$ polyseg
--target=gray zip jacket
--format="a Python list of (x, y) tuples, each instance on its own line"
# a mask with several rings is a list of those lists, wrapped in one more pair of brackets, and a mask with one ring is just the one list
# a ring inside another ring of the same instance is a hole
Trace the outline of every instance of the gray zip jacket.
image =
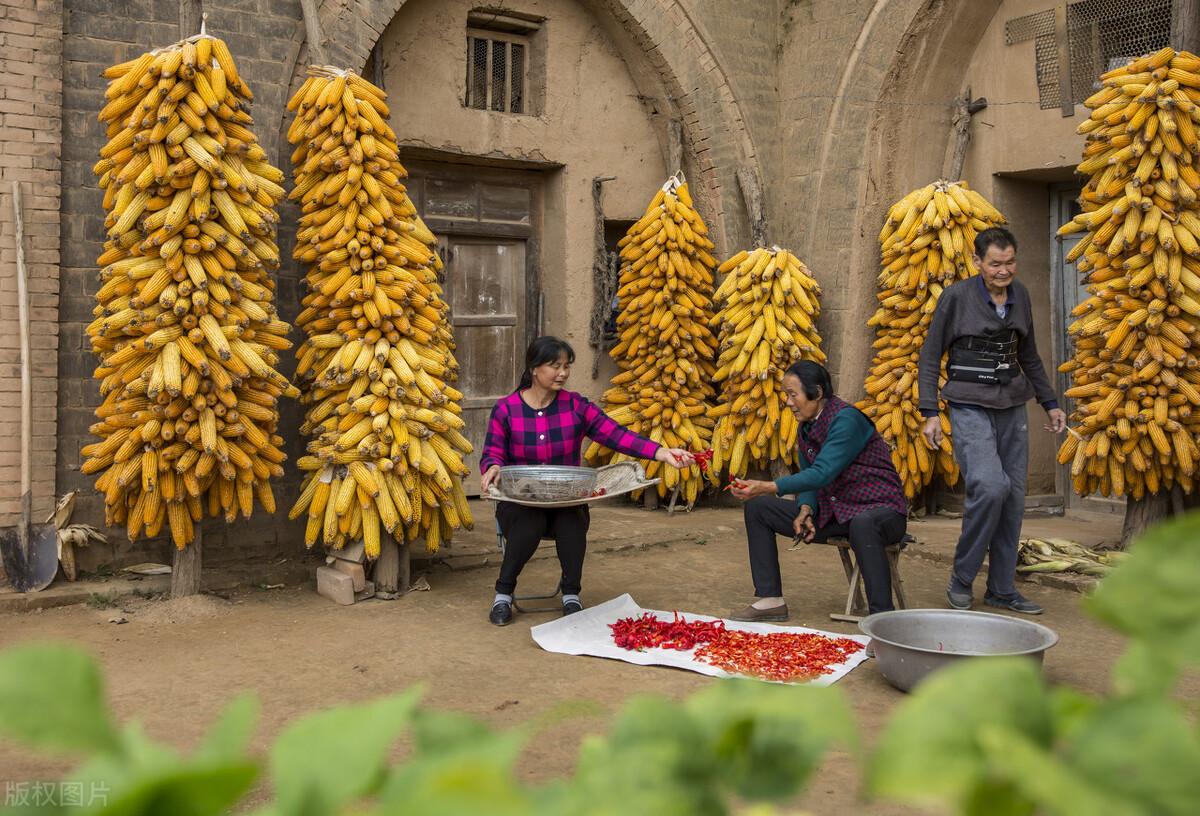
[(999, 317), (980, 276), (955, 283), (943, 291), (938, 302), (920, 355), (918, 377), (919, 409), (923, 416), (935, 416), (938, 412), (938, 383), (943, 356), (958, 338), (1002, 330), (1016, 330), (1018, 337), (1017, 358), (1021, 373), (1004, 385), (948, 381), (940, 394), (946, 401), (996, 409), (1006, 409), (1020, 405), (1035, 397), (1048, 411), (1059, 407), (1036, 346), (1029, 293), (1017, 279), (1008, 286), (1007, 312), (1004, 318)]

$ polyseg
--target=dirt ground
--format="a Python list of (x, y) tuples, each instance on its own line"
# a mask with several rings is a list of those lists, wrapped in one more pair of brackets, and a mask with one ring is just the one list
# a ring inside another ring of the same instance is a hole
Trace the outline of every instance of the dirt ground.
[[(632, 694), (653, 693), (679, 698), (717, 681), (694, 673), (542, 652), (527, 633), (530, 626), (550, 619), (547, 614), (522, 614), (507, 629), (486, 622), (497, 564), (489, 508), (480, 506), (477, 532), (455, 545), (451, 560), (422, 567), (432, 591), (412, 592), (397, 601), (368, 601), (340, 608), (317, 596), (308, 583), (269, 590), (242, 588), (225, 599), (211, 595), (173, 602), (126, 597), (111, 609), (81, 605), (0, 615), (0, 647), (27, 640), (71, 640), (92, 652), (103, 662), (113, 707), (122, 721), (138, 717), (152, 737), (186, 749), (194, 744), (231, 696), (253, 690), (263, 703), (255, 748), (264, 749), (289, 720), (309, 711), (346, 701), (368, 699), (423, 682), (429, 706), (466, 712), (501, 728), (526, 722), (567, 701), (594, 700), (605, 713), (568, 719), (541, 732), (527, 747), (519, 772), (529, 780), (545, 780), (571, 771), (582, 735), (604, 731), (611, 715)], [(611, 505), (593, 512), (591, 548), (585, 571), (583, 601), (594, 603), (628, 592), (645, 607), (724, 615), (752, 597), (740, 510), (713, 508), (673, 516)], [(1047, 608), (1042, 620), (1062, 637), (1045, 659), (1050, 680), (1097, 692), (1104, 690), (1109, 667), (1122, 649), (1121, 640), (1084, 615), (1078, 591), (1028, 583), (1022, 590)], [(833, 549), (814, 545), (791, 551), (781, 539), (781, 558), (792, 623), (843, 633), (857, 630), (827, 617), (845, 601), (845, 577)], [(910, 607), (942, 607), (957, 520), (938, 518), (909, 525), (919, 541), (901, 561)], [(914, 812), (858, 799), (858, 773), (849, 756), (833, 754), (800, 803), (818, 814)], [(870, 660), (838, 683), (852, 701), (863, 736), (870, 742), (903, 694), (889, 687)], [(1027, 518), (1026, 535), (1067, 537), (1092, 545), (1119, 534), (1120, 517)], [(0, 744), (0, 777), (10, 780), (49, 779), (66, 767)], [(545, 545), (522, 577), (521, 591), (554, 585), (557, 575), (551, 545)]]

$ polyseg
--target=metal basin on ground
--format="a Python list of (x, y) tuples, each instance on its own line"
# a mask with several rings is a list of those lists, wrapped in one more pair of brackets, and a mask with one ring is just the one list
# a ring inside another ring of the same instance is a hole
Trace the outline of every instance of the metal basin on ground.
[(542, 466), (509, 466), (500, 468), (498, 483), (499, 490), (510, 498), (542, 501), (555, 501), (588, 498), (596, 486), (597, 472), (594, 468), (546, 465)]
[(1053, 630), (1034, 622), (995, 614), (944, 609), (907, 609), (871, 614), (859, 623), (860, 629), (874, 640), (874, 648), (880, 671), (890, 683), (901, 690), (908, 691), (931, 672), (969, 657), (1022, 655), (1041, 662), (1045, 652), (1059, 640)]

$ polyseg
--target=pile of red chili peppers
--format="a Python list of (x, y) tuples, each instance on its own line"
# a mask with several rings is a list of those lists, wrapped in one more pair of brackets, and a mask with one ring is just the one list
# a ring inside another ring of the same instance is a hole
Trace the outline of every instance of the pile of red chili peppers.
[(731, 673), (749, 675), (769, 680), (790, 681), (809, 679), (832, 673), (832, 667), (863, 648), (859, 642), (846, 638), (831, 638), (816, 634), (784, 633), (759, 634), (735, 630), (725, 630), (721, 637), (697, 650), (695, 658)]
[(647, 612), (636, 618), (624, 618), (609, 626), (613, 633), (613, 639), (616, 645), (627, 650), (642, 651), (648, 648), (662, 648), (686, 651), (710, 642), (725, 630), (724, 622), (687, 621), (676, 612), (671, 622), (660, 620), (652, 613)]
[(846, 638), (831, 638), (816, 634), (780, 633), (761, 634), (726, 629), (723, 621), (687, 621), (676, 612), (672, 621), (661, 620), (648, 612), (636, 618), (624, 618), (610, 625), (615, 645), (628, 650), (642, 651), (651, 647), (686, 651), (696, 648), (695, 659), (733, 673), (780, 681), (796, 681), (833, 673), (832, 667), (863, 648), (859, 642)]

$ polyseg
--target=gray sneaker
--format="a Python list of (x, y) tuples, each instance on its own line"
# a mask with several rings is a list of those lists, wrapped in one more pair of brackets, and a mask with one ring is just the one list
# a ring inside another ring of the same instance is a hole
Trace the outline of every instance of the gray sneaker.
[(990, 606), (1030, 615), (1038, 615), (1043, 614), (1044, 610), (1041, 606), (1017, 593), (1010, 598), (1003, 598), (987, 593), (984, 599), (984, 603)]
[(957, 591), (953, 586), (949, 586), (946, 591), (947, 600), (951, 607), (958, 610), (970, 610), (973, 603), (973, 594), (969, 591), (965, 592)]

